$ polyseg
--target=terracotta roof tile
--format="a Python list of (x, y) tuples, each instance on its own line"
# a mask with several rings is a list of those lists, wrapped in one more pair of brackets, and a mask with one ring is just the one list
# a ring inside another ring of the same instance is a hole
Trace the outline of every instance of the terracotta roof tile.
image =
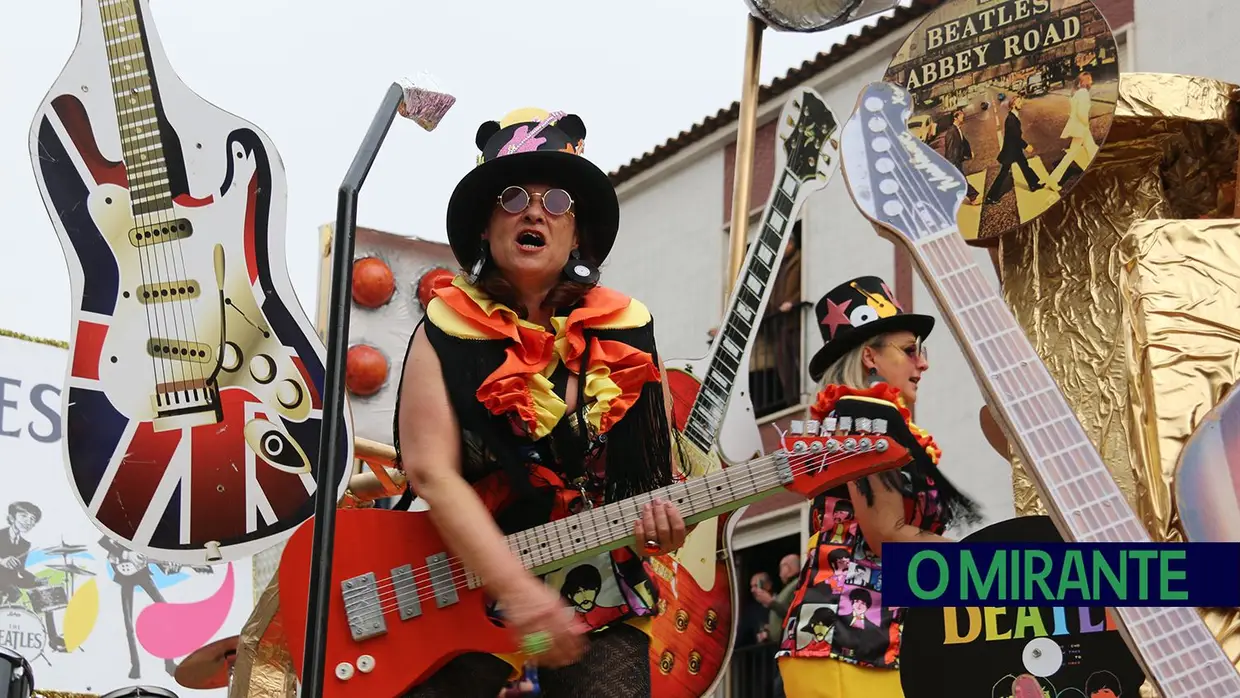
[[(790, 70), (784, 75), (759, 89), (759, 103), (764, 103), (781, 95), (815, 75), (828, 70), (853, 54), (917, 20), (945, 0), (914, 0), (910, 6), (897, 8), (890, 16), (881, 18), (875, 25), (866, 27), (826, 51)], [(737, 120), (739, 115), (739, 102), (735, 101), (730, 105), (659, 145), (609, 174), (612, 184), (616, 186), (666, 160), (687, 147)]]

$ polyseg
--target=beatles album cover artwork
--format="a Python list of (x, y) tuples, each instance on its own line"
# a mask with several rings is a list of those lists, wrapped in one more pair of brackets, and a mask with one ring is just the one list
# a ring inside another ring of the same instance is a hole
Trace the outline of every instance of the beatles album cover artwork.
[[(1118, 698), (1136, 696), (1146, 677), (1123, 639), (1109, 610), (1103, 607), (907, 607), (905, 612), (901, 651), (901, 685), (907, 698), (939, 698), (942, 694), (983, 698)], [(1048, 516), (1025, 516), (998, 522), (964, 538), (969, 542), (1062, 542), (1062, 537)], [(944, 687), (952, 687), (949, 694), (943, 693)]]
[(992, 244), (1004, 233), (1029, 222), (1061, 200), (1087, 169), (1110, 131), (1118, 95), (1119, 65), (1115, 41), (1108, 23), (1091, 0), (953, 0), (927, 14), (894, 57), (883, 80), (904, 86), (913, 96), (910, 130), (962, 171), (969, 185), (957, 219), (962, 235), (973, 244)]

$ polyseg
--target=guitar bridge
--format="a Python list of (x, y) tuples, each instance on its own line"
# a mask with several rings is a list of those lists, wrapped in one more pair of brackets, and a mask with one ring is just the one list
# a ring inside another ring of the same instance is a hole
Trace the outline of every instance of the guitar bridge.
[(157, 416), (153, 424), (155, 431), (162, 431), (216, 423), (222, 418), (218, 411), (218, 389), (204, 378), (158, 383), (150, 399)]
[(361, 641), (387, 634), (386, 622), (379, 597), (375, 574), (373, 572), (342, 581), (342, 593), (346, 617), (353, 641)]

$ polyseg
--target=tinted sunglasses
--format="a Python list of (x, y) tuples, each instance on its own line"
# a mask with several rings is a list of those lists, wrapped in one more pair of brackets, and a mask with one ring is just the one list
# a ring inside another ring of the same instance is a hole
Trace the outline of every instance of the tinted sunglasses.
[(537, 193), (531, 194), (521, 187), (513, 185), (504, 189), (498, 197), (498, 202), (505, 211), (511, 214), (519, 214), (527, 209), (533, 197), (538, 197), (544, 210), (552, 215), (559, 216), (569, 212), (574, 203), (572, 198), (564, 189), (552, 188), (541, 194)]

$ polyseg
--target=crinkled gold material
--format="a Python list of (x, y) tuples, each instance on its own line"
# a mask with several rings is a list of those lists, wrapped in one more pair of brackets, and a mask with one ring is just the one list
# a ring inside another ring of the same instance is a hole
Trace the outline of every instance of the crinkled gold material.
[(1126, 361), (1130, 378), (1132, 424), (1131, 451), (1135, 479), (1141, 484), (1140, 515), (1156, 540), (1179, 541), (1184, 538), (1173, 498), (1175, 468), (1185, 444), (1205, 416), (1237, 382), (1240, 365), (1240, 220), (1150, 220), (1136, 222), (1120, 242), (1119, 253), (1122, 269), (1119, 284), (1128, 336)]
[(229, 689), (228, 698), (296, 698), (296, 679), (278, 611), (279, 606), (278, 578), (274, 576), (259, 598), (249, 618), (240, 633), (232, 683)]
[[(1064, 392), (1130, 503), (1140, 512), (1156, 510), (1137, 502), (1138, 485), (1130, 456), (1126, 408), (1129, 398), (1119, 286), (1118, 244), (1133, 222), (1149, 218), (1215, 218), (1232, 215), (1236, 144), (1225, 123), (1232, 86), (1215, 80), (1168, 74), (1135, 73), (1122, 75), (1115, 123), (1110, 136), (1080, 183), (1055, 207), (1035, 221), (1001, 238), (998, 263), (1005, 299)], [(1013, 459), (1016, 512), (1021, 515), (1045, 513), (1018, 458)], [(1166, 530), (1167, 522), (1159, 522), (1151, 530)]]
[[(1237, 142), (1225, 123), (1232, 85), (1205, 78), (1162, 74), (1126, 74), (1121, 77), (1115, 124), (1092, 166), (1059, 205), (1028, 225), (1001, 238), (997, 261), (1005, 300), (1061, 388), (1121, 490), (1156, 541), (1179, 540), (1170, 487), (1175, 461), (1192, 428), (1219, 399), (1218, 387), (1225, 381), (1222, 354), (1194, 350), (1205, 340), (1205, 314), (1224, 310), (1240, 266), (1206, 256), (1223, 244), (1240, 261), (1237, 221), (1193, 220), (1230, 218), (1234, 215)], [(1240, 619), (1235, 612), (1211, 610), (1202, 613), (1234, 662), (1240, 655)], [(1046, 513), (1018, 456), (1012, 458), (1016, 514)], [(1240, 340), (1240, 303), (1231, 302), (1231, 314), (1214, 326), (1216, 348)], [(1157, 232), (1139, 221), (1148, 219), (1180, 219)], [(1194, 327), (1202, 334), (1181, 347), (1183, 328)], [(1168, 261), (1178, 255), (1189, 264), (1178, 276)], [(1218, 298), (1209, 308), (1190, 306), (1192, 298)], [(1213, 230), (1217, 239), (1186, 235), (1189, 230)], [(1195, 376), (1188, 383), (1176, 384), (1176, 371)], [(1130, 366), (1128, 343), (1133, 342), (1133, 357), (1144, 364)], [(1187, 352), (1176, 362), (1171, 353), (1182, 349)], [(1143, 348), (1143, 341), (1167, 344)], [(1140, 694), (1156, 695), (1147, 684)]]
[[(1175, 470), (1185, 444), (1208, 413), (1240, 378), (1240, 219), (1169, 220), (1137, 221), (1120, 241), (1118, 252), (1121, 265), (1119, 283), (1127, 341), (1126, 363), (1129, 371), (1131, 464), (1138, 487), (1139, 514), (1155, 540), (1179, 541), (1184, 539), (1174, 498)], [(1234, 663), (1240, 660), (1240, 613), (1235, 609), (1200, 609), (1204, 618)]]

